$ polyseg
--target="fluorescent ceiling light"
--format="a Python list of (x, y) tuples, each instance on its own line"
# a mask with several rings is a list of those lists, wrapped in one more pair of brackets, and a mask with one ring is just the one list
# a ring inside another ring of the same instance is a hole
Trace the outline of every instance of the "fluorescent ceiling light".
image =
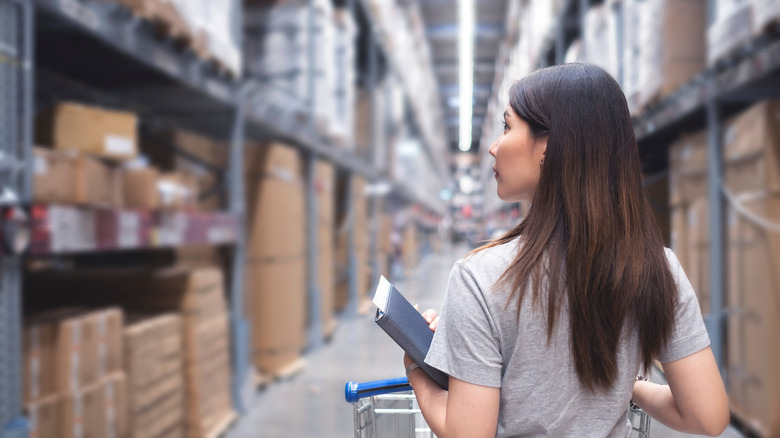
[(459, 149), (464, 152), (471, 150), (472, 138), (472, 105), (467, 103), (473, 102), (473, 88), (474, 28), (475, 24), (473, 0), (459, 0), (459, 26), (460, 30), (459, 39), (459, 101), (462, 105), (459, 105)]

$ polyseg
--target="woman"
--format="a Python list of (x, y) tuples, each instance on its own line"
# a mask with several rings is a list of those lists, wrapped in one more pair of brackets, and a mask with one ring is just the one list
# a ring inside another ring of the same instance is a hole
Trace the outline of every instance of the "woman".
[[(449, 392), (441, 389), (407, 357), (403, 358), (408, 376), (426, 421), (438, 437), (578, 436), (625, 437), (631, 433), (626, 411), (631, 398), (656, 420), (682, 432), (719, 435), (729, 422), (727, 397), (709, 343), (696, 297), (675, 255), (665, 248), (643, 191), (638, 149), (625, 99), (617, 83), (598, 66), (569, 64), (540, 70), (520, 80), (510, 89), (510, 100), (503, 117), (504, 132), (490, 148), (499, 197), (506, 202), (532, 201), (527, 218), (504, 236), (476, 250), (453, 267), (439, 320), (433, 310), (424, 313), (436, 335), (425, 362), (449, 374)], [(637, 375), (648, 371), (653, 360), (662, 362), (669, 385), (663, 386), (636, 380)]]

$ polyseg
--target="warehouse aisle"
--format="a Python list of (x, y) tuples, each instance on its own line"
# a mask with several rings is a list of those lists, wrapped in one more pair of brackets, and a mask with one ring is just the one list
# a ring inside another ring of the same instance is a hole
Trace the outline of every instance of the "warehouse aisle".
[[(320, 349), (305, 356), (306, 368), (297, 376), (272, 384), (259, 394), (257, 402), (250, 412), (237, 423), (228, 434), (226, 438), (305, 438), (309, 437), (326, 438), (344, 438), (353, 436), (352, 406), (344, 401), (344, 386), (347, 381), (366, 381), (403, 376), (403, 370), (400, 349), (373, 323), (373, 312), (347, 319), (341, 319), (332, 341)], [(469, 250), (466, 246), (444, 248), (441, 254), (436, 254), (423, 258), (421, 264), (402, 281), (395, 281), (397, 287), (422, 308), (439, 308), (445, 290), (449, 273), (453, 263)], [(653, 421), (651, 431), (652, 438), (685, 438), (694, 436), (672, 431)], [(721, 437), (737, 438), (742, 436), (729, 427)], [(655, 375), (653, 380), (659, 382), (661, 378)]]
[[(319, 350), (305, 355), (306, 369), (296, 376), (273, 384), (259, 394), (258, 400), (250, 413), (243, 417), (228, 435), (228, 438), (271, 438), (294, 437), (342, 438), (353, 436), (352, 406), (344, 400), (344, 386), (347, 381), (367, 381), (404, 376), (401, 349), (373, 322), (373, 312), (351, 318), (340, 318), (338, 327), (331, 342)], [(424, 257), (419, 266), (402, 281), (393, 282), (413, 303), (419, 304), (421, 308), (439, 307), (453, 263), (469, 250), (465, 247), (445, 248), (441, 254)]]

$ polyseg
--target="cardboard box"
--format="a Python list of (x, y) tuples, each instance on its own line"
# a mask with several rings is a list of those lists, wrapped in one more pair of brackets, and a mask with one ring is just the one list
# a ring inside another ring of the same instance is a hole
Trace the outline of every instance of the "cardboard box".
[(686, 238), (687, 236), (686, 263), (684, 269), (690, 282), (697, 296), (702, 314), (707, 316), (710, 312), (710, 247), (709, 224), (709, 203), (707, 198), (700, 198), (690, 203), (687, 213)]
[(780, 224), (780, 101), (766, 101), (755, 105), (728, 123), (724, 132), (724, 161), (725, 185), (729, 192), (729, 208), (727, 222), (729, 235), (728, 256), (729, 263), (727, 297), (729, 310), (727, 314), (729, 387), (731, 409), (747, 427), (761, 436), (780, 436), (780, 379), (775, 371), (780, 360), (780, 345), (776, 342), (780, 337), (780, 275), (777, 269), (780, 252), (780, 239), (776, 233), (765, 227), (762, 221)]
[(669, 149), (669, 166), (670, 170), (669, 179), (669, 202), (672, 207), (687, 203), (695, 199), (708, 196), (707, 161), (707, 145), (708, 137), (705, 130), (694, 134), (684, 136), (679, 140), (671, 145)]
[(156, 210), (160, 205), (160, 195), (158, 191), (159, 171), (155, 168), (132, 169), (127, 169), (122, 172), (123, 203), (124, 208), (130, 209), (147, 210)]
[[(219, 141), (184, 130), (168, 130), (153, 132), (149, 137), (144, 139), (141, 146), (144, 154), (148, 156), (156, 166), (165, 171), (186, 171), (203, 172), (208, 171), (199, 163), (221, 170), (227, 169), (229, 146)], [(192, 156), (197, 162), (187, 157)]]
[(379, 215), (378, 224), (378, 231), (376, 236), (377, 242), (377, 250), (382, 253), (387, 254), (391, 254), (395, 251), (392, 242), (392, 236), (394, 225), (392, 215), (385, 213)]
[(125, 437), (127, 432), (127, 418), (128, 414), (126, 400), (127, 394), (125, 376), (123, 372), (116, 372), (101, 380), (72, 393), (64, 394), (62, 401), (62, 423), (61, 436), (65, 438), (94, 437)]
[(35, 146), (33, 149), (34, 157), (33, 196), (33, 202), (66, 204), (74, 202), (76, 196), (75, 192), (76, 170), (74, 163), (75, 156), (73, 152), (62, 151), (56, 151)]
[(301, 169), (302, 164), (299, 152), (291, 146), (277, 142), (270, 142), (268, 143), (247, 143), (244, 152), (244, 168), (245, 176), (252, 178), (260, 178), (264, 177), (277, 179), (282, 181), (291, 182), (302, 181)]
[(252, 355), (255, 366), (262, 372), (275, 376), (286, 367), (297, 361), (305, 344), (306, 309), (306, 282), (305, 259), (301, 256), (272, 262), (249, 260), (246, 266), (246, 291), (245, 298), (248, 318), (252, 327)]
[(264, 146), (248, 146), (245, 159), (247, 207), (248, 239), (248, 254), (252, 259), (265, 258), (269, 260), (301, 256), (305, 251), (306, 224), (304, 191), (300, 169), (300, 159), (297, 151), (280, 144), (269, 144)]
[(706, 48), (705, 33), (707, 22), (707, 0), (651, 0), (646, 4), (644, 13), (640, 16), (640, 28), (632, 30), (640, 32), (641, 47), (639, 73), (639, 82), (641, 90), (640, 109), (671, 94), (704, 69)]
[(25, 398), (28, 402), (55, 392), (63, 393), (76, 391), (122, 368), (122, 341), (121, 334), (123, 317), (120, 309), (113, 308), (104, 310), (89, 312), (73, 310), (57, 311), (32, 317), (28, 321), (24, 329), (24, 354)]
[(181, 387), (180, 390), (169, 393), (152, 407), (135, 414), (133, 425), (128, 434), (132, 438), (148, 438), (184, 436), (185, 423), (184, 418), (185, 403), (183, 391)]
[[(216, 188), (220, 181), (220, 172), (225, 172), (227, 168), (229, 152), (229, 145), (191, 132), (180, 130), (156, 132), (142, 142), (142, 149), (145, 155), (149, 156), (154, 164), (164, 171), (173, 172), (179, 172), (188, 176), (197, 187), (198, 197), (197, 201), (199, 211), (219, 211), (225, 207), (226, 191), (221, 188)], [(208, 192), (210, 196), (203, 198), (199, 196)]]
[(402, 257), (405, 269), (409, 270), (417, 266), (419, 259), (419, 242), (416, 224), (408, 224), (403, 232), (402, 253)]
[(79, 154), (73, 151), (58, 151), (35, 147), (34, 152), (34, 177), (33, 198), (35, 202), (62, 204), (72, 204), (96, 207), (116, 208), (120, 206), (122, 197), (120, 176), (117, 168), (96, 158)]
[(54, 394), (25, 405), (25, 414), (29, 422), (30, 430), (29, 432), (31, 437), (40, 438), (60, 438), (62, 423), (62, 402), (60, 394)]
[[(185, 378), (185, 398), (188, 402), (187, 414), (191, 426), (187, 436), (208, 436), (202, 432), (206, 428), (193, 429), (195, 422), (205, 426), (208, 419), (199, 417), (200, 408), (196, 409), (191, 406), (211, 403), (211, 399), (226, 401), (226, 405), (213, 411), (232, 413), (229, 383), (221, 384), (209, 383), (210, 387), (203, 389), (204, 380), (192, 379), (192, 375), (208, 375), (211, 360), (220, 360), (229, 364), (230, 341), (227, 326), (227, 308), (222, 270), (215, 268), (202, 268), (194, 269), (177, 267), (158, 271), (150, 271), (126, 269), (100, 270), (80, 270), (65, 274), (59, 273), (39, 274), (32, 287), (37, 290), (52, 284), (70, 293), (74, 299), (100, 303), (102, 299), (109, 299), (132, 312), (177, 312), (182, 320), (182, 331)], [(219, 371), (227, 376), (227, 380), (215, 376), (214, 381), (230, 382), (229, 366)]]
[(119, 208), (122, 204), (122, 196), (121, 175), (118, 168), (93, 157), (85, 155), (79, 155), (76, 159), (76, 186), (74, 204), (94, 207)]
[(157, 183), (157, 192), (160, 208), (166, 210), (191, 210), (196, 209), (199, 195), (197, 180), (192, 176), (182, 172), (165, 172), (158, 175)]
[(116, 161), (126, 161), (134, 158), (138, 155), (137, 136), (137, 117), (131, 113), (110, 110), (72, 103), (61, 102), (40, 114), (36, 121), (36, 138), (39, 143), (49, 145), (61, 150), (73, 150), (96, 155)]
[(334, 310), (335, 264), (334, 256), (335, 246), (334, 242), (335, 210), (335, 170), (332, 164), (321, 161), (317, 163), (315, 188), (317, 192), (318, 224), (318, 287), (321, 299), (323, 335), (327, 337), (332, 335), (336, 325)]

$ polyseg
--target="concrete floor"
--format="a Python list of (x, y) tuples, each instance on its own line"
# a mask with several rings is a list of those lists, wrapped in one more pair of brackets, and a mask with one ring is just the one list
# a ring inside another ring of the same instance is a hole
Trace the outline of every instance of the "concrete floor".
[[(373, 308), (369, 313), (348, 318), (341, 318), (331, 342), (305, 356), (306, 368), (297, 375), (271, 384), (259, 393), (253, 408), (235, 424), (227, 434), (227, 438), (265, 438), (300, 437), (343, 438), (353, 436), (353, 417), (352, 406), (344, 401), (344, 384), (349, 381), (368, 381), (403, 376), (402, 351), (373, 321)], [(403, 280), (391, 279), (413, 304), (418, 303), (421, 309), (439, 308), (452, 264), (469, 249), (463, 247), (446, 249), (443, 255), (432, 255), (424, 258), (420, 265)], [(683, 438), (692, 436), (671, 431), (657, 422), (652, 422), (651, 431), (652, 438)], [(722, 437), (742, 437), (729, 428)]]

